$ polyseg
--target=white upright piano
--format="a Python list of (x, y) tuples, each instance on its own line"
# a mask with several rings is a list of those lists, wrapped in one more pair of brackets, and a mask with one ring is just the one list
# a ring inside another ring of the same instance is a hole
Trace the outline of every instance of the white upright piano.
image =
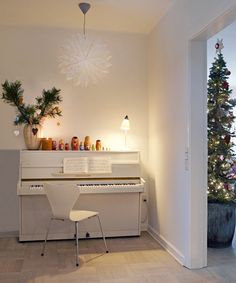
[[(129, 236), (140, 235), (141, 229), (141, 195), (144, 191), (144, 181), (140, 175), (140, 157), (138, 151), (34, 151), (22, 150), (20, 158), (20, 176), (17, 188), (17, 193), (19, 197), (19, 212), (20, 222), (19, 241), (26, 241), (43, 240), (50, 215), (50, 207), (44, 191), (44, 183), (73, 183), (77, 185), (80, 190), (81, 194), (76, 206), (79, 209), (99, 211), (103, 227), (106, 237)], [(49, 239), (69, 239), (74, 237), (74, 224), (56, 221), (52, 225)], [(79, 229), (79, 238), (92, 237), (101, 237), (99, 228), (95, 219), (90, 219), (81, 223)], [(86, 171), (68, 173), (65, 169), (65, 160), (73, 163), (73, 161), (86, 161), (89, 165)], [(106, 168), (102, 168), (103, 164)]]

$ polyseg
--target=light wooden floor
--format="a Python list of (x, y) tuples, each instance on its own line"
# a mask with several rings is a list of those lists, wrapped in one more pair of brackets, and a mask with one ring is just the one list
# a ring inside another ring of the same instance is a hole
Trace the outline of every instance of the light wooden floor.
[(142, 233), (142, 237), (127, 238), (107, 239), (110, 254), (103, 254), (103, 244), (102, 240), (82, 240), (79, 242), (80, 246), (80, 268), (75, 267), (75, 247), (73, 241), (57, 241), (49, 242), (47, 248), (46, 253), (44, 257), (40, 257), (42, 242), (24, 243), (18, 243), (17, 238), (0, 238), (0, 283), (76, 283), (142, 283), (199, 283), (201, 282), (214, 283), (220, 282), (225, 283), (236, 283), (236, 245), (232, 248), (218, 250), (209, 249), (209, 267), (199, 270), (189, 270), (181, 266), (166, 252), (146, 233)]

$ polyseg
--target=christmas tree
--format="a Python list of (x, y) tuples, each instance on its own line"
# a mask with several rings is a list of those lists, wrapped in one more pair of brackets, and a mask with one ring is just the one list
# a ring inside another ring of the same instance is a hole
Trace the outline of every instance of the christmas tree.
[(215, 46), (217, 55), (210, 69), (208, 84), (208, 164), (208, 202), (219, 202), (221, 203), (234, 201), (236, 197), (233, 188), (231, 184), (235, 181), (232, 175), (233, 155), (234, 155), (232, 138), (234, 135), (232, 128), (235, 117), (233, 114), (233, 108), (236, 104), (236, 100), (229, 97), (232, 92), (227, 81), (231, 72), (227, 68), (221, 51), (223, 47), (222, 40), (218, 40)]

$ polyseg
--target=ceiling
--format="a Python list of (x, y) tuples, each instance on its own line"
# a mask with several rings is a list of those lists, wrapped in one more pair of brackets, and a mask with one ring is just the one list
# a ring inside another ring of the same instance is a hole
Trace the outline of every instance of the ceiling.
[(86, 1), (74, 0), (6, 0), (0, 0), (0, 25), (13, 25), (36, 26), (54, 27), (81, 28), (83, 24), (83, 15), (78, 6), (78, 2), (87, 2), (91, 4), (91, 8), (86, 16), (86, 29), (107, 30), (122, 32), (149, 33), (167, 11), (175, 0), (90, 0)]

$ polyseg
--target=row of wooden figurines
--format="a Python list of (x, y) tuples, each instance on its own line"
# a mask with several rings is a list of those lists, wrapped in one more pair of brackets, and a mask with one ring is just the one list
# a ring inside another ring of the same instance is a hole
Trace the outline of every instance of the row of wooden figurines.
[(60, 139), (57, 148), (57, 143), (56, 141), (51, 139), (52, 138), (43, 138), (42, 141), (42, 150), (71, 150), (92, 150), (101, 151), (102, 149), (102, 147), (101, 140), (96, 140), (96, 144), (95, 145), (91, 143), (91, 140), (89, 136), (86, 136), (84, 140), (84, 142), (79, 142), (79, 141), (78, 137), (74, 136), (71, 140), (71, 146), (70, 148), (69, 143), (65, 143), (63, 139)]

